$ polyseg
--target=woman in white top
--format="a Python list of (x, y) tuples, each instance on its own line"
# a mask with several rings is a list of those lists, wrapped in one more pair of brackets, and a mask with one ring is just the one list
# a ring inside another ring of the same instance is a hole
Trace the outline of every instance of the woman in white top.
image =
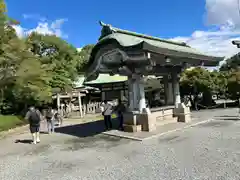
[(111, 103), (107, 102), (107, 100), (104, 100), (104, 101), (101, 106), (102, 115), (104, 116), (104, 121), (106, 129), (109, 129), (110, 128), (111, 130), (112, 126), (111, 117), (112, 113), (113, 109), (112, 111), (112, 107)]

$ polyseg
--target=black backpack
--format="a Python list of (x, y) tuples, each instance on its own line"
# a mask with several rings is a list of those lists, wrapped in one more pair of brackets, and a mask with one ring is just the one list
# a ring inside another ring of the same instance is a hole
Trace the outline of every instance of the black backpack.
[(39, 124), (41, 120), (39, 115), (36, 111), (32, 111), (30, 114), (29, 120), (30, 124), (35, 125), (39, 125)]

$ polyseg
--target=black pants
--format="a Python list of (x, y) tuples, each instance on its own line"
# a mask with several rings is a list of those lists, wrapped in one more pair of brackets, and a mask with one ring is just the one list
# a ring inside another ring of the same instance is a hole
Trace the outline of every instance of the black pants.
[(111, 115), (104, 115), (104, 120), (105, 126), (107, 129), (112, 128)]
[(119, 113), (118, 116), (119, 123), (119, 127), (122, 131), (124, 129), (123, 126), (123, 117), (122, 113)]
[(40, 128), (40, 125), (30, 125), (30, 132), (33, 133), (39, 132)]

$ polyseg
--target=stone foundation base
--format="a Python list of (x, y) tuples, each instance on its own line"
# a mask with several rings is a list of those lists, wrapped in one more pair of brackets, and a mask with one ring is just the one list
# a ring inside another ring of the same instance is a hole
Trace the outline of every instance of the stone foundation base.
[(178, 114), (178, 122), (183, 122), (188, 123), (192, 121), (191, 119), (191, 115), (189, 114)]
[(150, 132), (156, 130), (156, 125), (157, 127), (156, 121), (156, 117), (152, 114), (142, 113), (138, 115), (139, 122), (141, 125), (141, 130), (144, 131)]
[(156, 117), (148, 111), (146, 111), (142, 113), (136, 112), (127, 112), (123, 114), (124, 122), (124, 131), (130, 132), (147, 131), (149, 132), (152, 131), (156, 130)]
[(128, 125), (124, 124), (123, 127), (125, 132), (138, 132), (142, 131), (142, 129), (141, 125)]
[(178, 118), (178, 122), (184, 122), (186, 123), (191, 122), (191, 115), (190, 108), (188, 107), (186, 107), (184, 103), (180, 103), (174, 110), (174, 116)]
[(129, 132), (135, 132), (144, 131), (151, 132), (156, 130), (158, 125), (159, 126), (172, 123), (180, 122), (184, 122), (186, 123), (191, 122), (191, 116), (189, 107), (187, 107), (183, 104), (179, 104), (177, 108), (174, 109), (174, 107), (170, 108), (163, 108), (155, 111), (151, 113), (149, 110), (144, 110), (142, 113), (138, 112), (127, 112), (123, 114), (124, 124), (124, 131)]
[(123, 122), (124, 131), (126, 132), (137, 132), (141, 131), (141, 125), (138, 123), (137, 118), (137, 112), (125, 112), (123, 115), (124, 124)]

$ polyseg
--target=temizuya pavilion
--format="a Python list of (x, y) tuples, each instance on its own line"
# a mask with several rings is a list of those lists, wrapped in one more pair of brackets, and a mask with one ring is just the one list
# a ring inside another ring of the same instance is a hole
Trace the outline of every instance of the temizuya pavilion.
[[(100, 22), (102, 28), (101, 35), (98, 42), (93, 49), (91, 55), (89, 62), (89, 67), (85, 75), (86, 77), (86, 81), (95, 80), (99, 74), (108, 74), (112, 75), (117, 74), (125, 76), (128, 76), (128, 105), (129, 103), (128, 111), (124, 115), (124, 127), (126, 131), (136, 132), (137, 131), (151, 131), (155, 130), (157, 125), (173, 122), (188, 122), (191, 120), (189, 108), (188, 108), (181, 102), (179, 88), (179, 75), (186, 67), (193, 66), (217, 66), (222, 59), (224, 58), (205, 55), (192, 48), (185, 43), (174, 42), (133, 32), (122, 30)], [(157, 109), (152, 109), (150, 111), (146, 108), (143, 76), (151, 75), (162, 76), (164, 80), (166, 107), (162, 107)]]

